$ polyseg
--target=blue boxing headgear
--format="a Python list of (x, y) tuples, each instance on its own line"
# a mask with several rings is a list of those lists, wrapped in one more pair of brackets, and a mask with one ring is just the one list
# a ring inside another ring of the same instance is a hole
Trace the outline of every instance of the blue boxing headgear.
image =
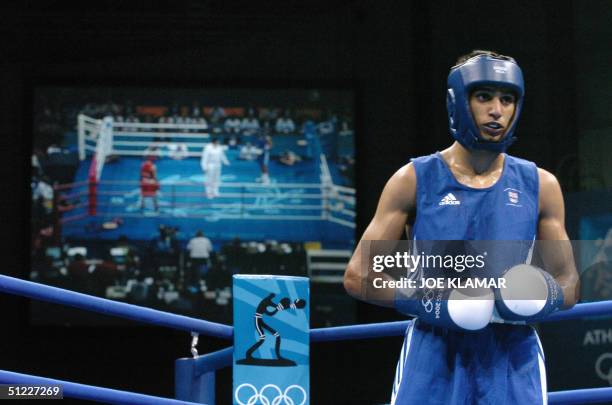
[[(514, 132), (522, 108), (524, 96), (524, 84), (522, 71), (514, 59), (503, 56), (493, 56), (486, 54), (482, 54), (473, 57), (462, 63), (452, 67), (448, 77), (447, 86), (447, 108), (451, 135), (462, 145), (468, 149), (478, 149), (501, 153), (505, 151), (516, 139)], [(476, 87), (489, 86), (509, 88), (516, 93), (517, 100), (513, 119), (504, 136), (499, 142), (486, 141), (482, 138), (473, 118), (469, 103), (470, 94)]]

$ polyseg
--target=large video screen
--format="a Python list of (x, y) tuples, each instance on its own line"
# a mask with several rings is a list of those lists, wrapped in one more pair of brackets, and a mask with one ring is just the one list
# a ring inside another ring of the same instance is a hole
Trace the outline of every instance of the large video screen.
[[(312, 281), (333, 285), (341, 284), (342, 264), (347, 262), (355, 242), (354, 117), (354, 91), (337, 89), (181, 88), (60, 86), (37, 86), (33, 92), (33, 125), (31, 187), (31, 280), (102, 297), (227, 322), (231, 316), (231, 275), (236, 274), (272, 274), (310, 276)], [(32, 305), (34, 323), (87, 323), (87, 313), (81, 319), (63, 319), (64, 310)]]

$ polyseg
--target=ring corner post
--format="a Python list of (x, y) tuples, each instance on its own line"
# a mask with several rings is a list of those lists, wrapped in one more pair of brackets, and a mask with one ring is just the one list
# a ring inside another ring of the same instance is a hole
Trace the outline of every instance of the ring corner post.
[(273, 275), (233, 275), (234, 318), (233, 379), (232, 396), (235, 404), (256, 404), (267, 403), (272, 404), (289, 403), (297, 405), (310, 405), (310, 359), (309, 314), (310, 295), (309, 278)]
[(97, 179), (96, 172), (97, 160), (95, 155), (93, 155), (88, 174), (88, 216), (95, 216), (97, 212)]
[(175, 398), (178, 400), (193, 402), (209, 405), (215, 405), (215, 370), (210, 370), (198, 375), (196, 371), (196, 360), (192, 358), (180, 358), (175, 361)]

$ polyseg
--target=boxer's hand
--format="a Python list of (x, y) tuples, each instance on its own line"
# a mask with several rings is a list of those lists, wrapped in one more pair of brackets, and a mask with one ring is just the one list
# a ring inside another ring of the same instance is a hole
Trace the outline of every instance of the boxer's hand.
[(277, 307), (280, 311), (284, 310), (289, 308), (291, 304), (291, 300), (288, 298), (286, 297), (281, 299)]
[(492, 317), (494, 305), (494, 292), (490, 289), (484, 288), (482, 289), (472, 289), (465, 292), (455, 289), (418, 290), (410, 297), (403, 296), (402, 290), (397, 290), (395, 304), (398, 311), (402, 313), (418, 316), (422, 321), (431, 325), (461, 331), (474, 331), (482, 329), (487, 326)]
[(564, 299), (563, 291), (552, 275), (543, 270), (531, 265), (523, 264), (512, 267), (504, 273), (505, 288), (499, 288), (496, 292), (496, 307), (499, 314), (504, 320), (532, 322), (538, 321), (559, 309), (563, 305)]
[(306, 305), (306, 301), (298, 298), (299, 299), (293, 300), (295, 301), (291, 304), (291, 308), (294, 309), (303, 309)]

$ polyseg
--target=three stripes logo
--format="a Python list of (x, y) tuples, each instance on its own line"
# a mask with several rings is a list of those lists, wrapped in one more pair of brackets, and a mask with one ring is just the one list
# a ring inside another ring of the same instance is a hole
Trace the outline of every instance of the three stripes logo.
[(449, 193), (444, 197), (443, 197), (441, 201), (439, 203), (440, 206), (445, 205), (460, 205), (460, 201), (451, 193)]

